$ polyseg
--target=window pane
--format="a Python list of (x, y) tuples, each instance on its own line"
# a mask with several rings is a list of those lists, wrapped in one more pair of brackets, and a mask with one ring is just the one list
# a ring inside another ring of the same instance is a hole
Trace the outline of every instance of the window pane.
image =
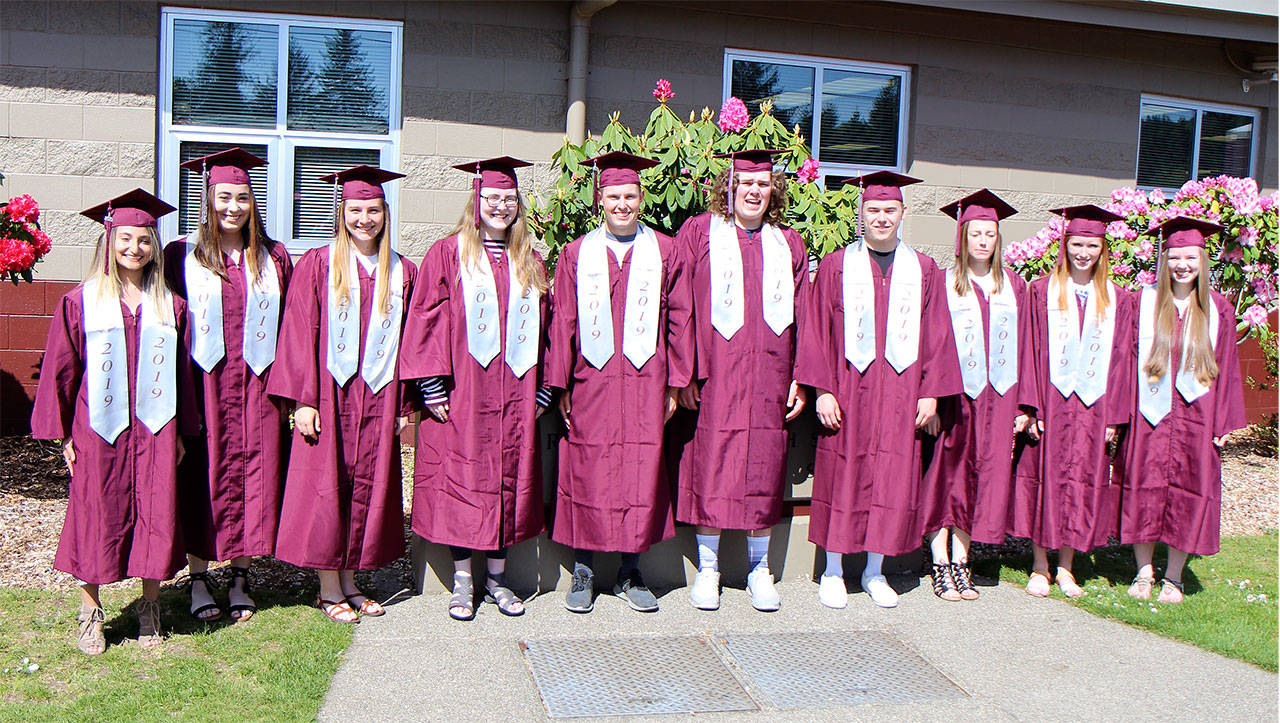
[(772, 116), (788, 128), (793, 128), (798, 124), (808, 143), (813, 140), (813, 127), (814, 69), (809, 67), (740, 60), (734, 60), (732, 64), (731, 95), (745, 102), (753, 118), (759, 114), (760, 101), (771, 99), (774, 105)]
[(276, 124), (277, 26), (272, 25), (191, 20), (176, 20), (174, 24), (172, 57), (173, 71), (172, 108), (174, 125), (209, 125), (243, 127), (274, 128)]
[(1201, 121), (1200, 151), (1196, 178), (1226, 174), (1239, 177), (1250, 176), (1250, 155), (1254, 120), (1251, 116), (1211, 111), (1204, 111)]
[(1145, 103), (1141, 105), (1138, 166), (1136, 179), (1139, 186), (1178, 188), (1191, 178), (1191, 166), (1192, 162), (1196, 111), (1189, 109)]
[(818, 155), (823, 162), (853, 163), (864, 166), (896, 166), (898, 162), (898, 140), (901, 79), (897, 76), (827, 69), (824, 73), (822, 93), (821, 144)]
[[(199, 173), (188, 169), (180, 168), (178, 214), (179, 234), (188, 234), (199, 225), (201, 180)], [(268, 160), (267, 145), (224, 143), (182, 142), (179, 149), (179, 163), (235, 147), (239, 147), (252, 154)], [(267, 166), (262, 166), (249, 171), (255, 202), (265, 222), (267, 218), (266, 210)]]
[(380, 155), (377, 149), (354, 149), (311, 147), (296, 147), (294, 155), (293, 239), (298, 240), (326, 240), (332, 238), (334, 231), (335, 194), (333, 185), (319, 180), (320, 176), (362, 164), (378, 166)]
[(372, 133), (388, 133), (392, 33), (338, 29), (293, 27), (289, 33), (289, 54), (288, 127), (292, 129)]

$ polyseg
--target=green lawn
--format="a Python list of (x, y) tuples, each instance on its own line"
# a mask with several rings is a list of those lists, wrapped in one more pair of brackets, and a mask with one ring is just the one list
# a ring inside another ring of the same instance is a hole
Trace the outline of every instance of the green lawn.
[[(183, 591), (162, 590), (163, 621), (171, 636), (158, 651), (143, 651), (136, 643), (137, 625), (131, 611), (120, 611), (140, 594), (136, 585), (127, 590), (104, 590), (103, 602), (107, 617), (108, 651), (97, 657), (84, 656), (73, 647), (79, 596), (74, 589), (57, 593), (0, 587), (0, 721), (63, 720), (108, 720), (173, 718), (199, 720), (313, 720), (350, 639), (352, 626), (330, 623), (303, 598), (259, 589), (253, 594), (261, 608), (251, 621), (235, 624), (222, 621), (206, 625), (191, 620)], [(26, 672), (33, 663), (39, 670)]]
[[(1223, 539), (1219, 554), (1204, 558), (1192, 557), (1183, 576), (1187, 595), (1182, 605), (1157, 604), (1158, 582), (1150, 602), (1135, 601), (1126, 594), (1135, 571), (1131, 547), (1102, 548), (1089, 556), (1077, 556), (1074, 573), (1088, 594), (1070, 603), (1088, 611), (1270, 670), (1277, 671), (1277, 602), (1277, 535), (1274, 531), (1265, 535)], [(1030, 555), (1017, 558), (989, 559), (974, 564), (978, 573), (1024, 586), (1032, 563)], [(1166, 551), (1161, 544), (1156, 551), (1157, 581), (1163, 571)], [(1052, 597), (1066, 599), (1054, 585)]]

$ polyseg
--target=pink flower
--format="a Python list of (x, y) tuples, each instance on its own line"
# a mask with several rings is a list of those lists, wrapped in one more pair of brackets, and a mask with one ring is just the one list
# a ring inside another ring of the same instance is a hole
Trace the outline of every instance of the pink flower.
[(1165, 203), (1166, 199), (1163, 190), (1159, 189), (1155, 189), (1150, 192), (1149, 197), (1149, 203), (1159, 205)]
[(819, 178), (819, 163), (817, 159), (810, 158), (804, 161), (797, 173), (797, 177), (801, 182), (808, 183), (815, 181)]
[(666, 79), (659, 79), (657, 82), (652, 94), (660, 103), (664, 103), (675, 96), (670, 84)]
[(24, 194), (10, 199), (5, 208), (6, 214), (16, 221), (21, 222), (33, 222), (38, 221), (39, 215), (39, 207), (36, 201), (29, 195)]
[(1114, 273), (1123, 276), (1127, 276), (1133, 273), (1133, 268), (1131, 265), (1124, 263), (1114, 264), (1112, 268)]
[(1259, 232), (1255, 227), (1249, 226), (1245, 226), (1240, 230), (1238, 238), (1241, 244), (1251, 247), (1255, 247), (1259, 236)]
[(718, 122), (719, 127), (722, 132), (738, 132), (744, 129), (749, 121), (749, 113), (743, 101), (732, 96), (725, 101), (720, 110), (720, 118)]
[(1265, 308), (1257, 304), (1254, 304), (1244, 311), (1241, 318), (1248, 323), (1252, 327), (1257, 327), (1264, 326), (1267, 321), (1267, 313)]
[(1156, 279), (1156, 274), (1153, 272), (1148, 270), (1144, 270), (1137, 273), (1135, 279), (1137, 283), (1144, 286), (1148, 286), (1155, 283)]
[(1148, 260), (1154, 255), (1154, 246), (1150, 239), (1143, 239), (1139, 246), (1136, 254), (1140, 259)]
[(42, 257), (50, 251), (52, 243), (50, 237), (44, 232), (37, 228), (29, 228), (28, 230), (33, 239), (32, 243), (36, 252), (37, 258)]

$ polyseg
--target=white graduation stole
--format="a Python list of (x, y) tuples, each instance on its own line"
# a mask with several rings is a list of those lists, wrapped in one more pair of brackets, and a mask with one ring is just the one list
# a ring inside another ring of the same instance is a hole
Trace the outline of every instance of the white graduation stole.
[[(259, 375), (274, 361), (277, 341), (281, 295), (277, 269), (269, 257), (256, 284), (253, 280), (246, 249), (241, 265), (244, 275), (246, 292), (242, 347), (242, 356), (255, 374)], [(189, 249), (184, 260), (185, 279), (188, 291), (188, 306), (192, 332), (191, 356), (202, 369), (209, 372), (225, 355), (221, 290), (221, 279), (197, 261), (194, 254), (197, 242), (189, 242)]]
[[(1171, 411), (1172, 397), (1168, 368), (1163, 376), (1153, 384), (1142, 369), (1150, 355), (1154, 339), (1156, 289), (1149, 285), (1141, 291), (1139, 314), (1139, 351), (1136, 371), (1139, 409), (1143, 415), (1154, 427)], [(1184, 321), (1182, 337), (1182, 362), (1173, 385), (1188, 403), (1192, 403), (1209, 391), (1209, 387), (1200, 383), (1187, 368), (1189, 325)], [(1211, 347), (1216, 351), (1220, 322), (1216, 304), (1209, 315), (1209, 336)]]
[(326, 283), (328, 300), (327, 354), (326, 367), (335, 381), (342, 387), (354, 375), (358, 365), (362, 377), (372, 391), (378, 392), (394, 378), (403, 309), (403, 267), (398, 254), (392, 253), (389, 272), (387, 303), (384, 309), (371, 309), (369, 324), (363, 346), (363, 354), (359, 353), (360, 333), (360, 282), (354, 252), (348, 253), (347, 298), (345, 302), (340, 301), (332, 283), (333, 247), (329, 248), (329, 278)]
[(1068, 289), (1066, 309), (1055, 308), (1059, 295), (1057, 280), (1051, 277), (1046, 295), (1049, 341), (1050, 382), (1067, 399), (1074, 392), (1086, 407), (1091, 406), (1106, 392), (1109, 363), (1113, 345), (1117, 300), (1110, 304), (1100, 322), (1096, 312), (1097, 294), (1091, 292), (1086, 303), (1084, 327), (1081, 331), (1078, 304), (1072, 291)]
[[(488, 253), (474, 264), (469, 264), (463, 257), (463, 248), (459, 245), (459, 267), (463, 290), (468, 352), (484, 369), (496, 357), (502, 345), (498, 332), (499, 316), (497, 287)], [(539, 291), (531, 287), (521, 290), (514, 266), (508, 258), (509, 290), (505, 335), (506, 343), (505, 362), (518, 379), (536, 363), (540, 336)]]
[[(724, 339), (730, 340), (745, 323), (745, 308), (742, 257), (735, 224), (716, 214), (711, 214), (709, 245), (711, 308), (711, 323)], [(781, 231), (767, 222), (760, 228), (763, 262), (763, 318), (776, 335), (780, 335), (794, 321), (794, 281), (790, 249)]]
[(948, 303), (965, 394), (975, 400), (989, 382), (998, 395), (1003, 395), (1017, 380), (1017, 314), (1016, 297), (1009, 283), (1003, 284), (999, 293), (988, 294), (988, 305), (992, 340), (988, 349), (984, 334), (980, 309), (975, 291), (971, 288), (970, 293), (960, 296), (955, 290), (955, 268), (948, 268), (945, 279)]
[[(103, 299), (98, 296), (98, 282), (91, 279), (82, 288), (84, 321), (86, 336), (86, 377), (90, 427), (111, 445), (129, 424), (130, 414), (128, 407), (129, 389), (127, 356), (122, 315), (118, 298)], [(136, 417), (154, 434), (159, 432), (176, 414), (176, 377), (177, 331), (172, 319), (172, 297), (166, 289), (164, 297), (169, 309), (157, 309), (149, 294), (142, 295), (139, 311), (139, 340), (135, 408)]]
[[(886, 331), (885, 359), (900, 374), (918, 359), (922, 289), (922, 272), (917, 254), (904, 242), (899, 240), (894, 255), (889, 293), (889, 306)], [(843, 260), (843, 284), (845, 356), (861, 374), (874, 359), (876, 353), (875, 294), (871, 263), (865, 242), (857, 242), (845, 249)]]
[[(639, 371), (656, 350), (662, 271), (661, 251), (654, 231), (640, 224), (630, 251), (630, 263), (623, 319), (623, 353)], [(577, 262), (577, 305), (580, 345), (584, 358), (598, 369), (602, 369), (615, 352), (607, 250), (604, 227), (598, 227), (585, 237), (580, 247)]]

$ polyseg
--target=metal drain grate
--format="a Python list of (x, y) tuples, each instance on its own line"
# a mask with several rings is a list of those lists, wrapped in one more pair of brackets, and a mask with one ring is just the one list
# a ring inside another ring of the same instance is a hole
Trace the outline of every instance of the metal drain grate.
[(527, 640), (520, 643), (548, 713), (551, 718), (754, 710), (758, 708), (704, 638), (680, 636), (625, 637)]
[(732, 635), (725, 637), (726, 647), (752, 681), (777, 709), (792, 709), (871, 703), (902, 703), (966, 697), (966, 693), (925, 660), (888, 632), (877, 631), (840, 632), (778, 633)]

